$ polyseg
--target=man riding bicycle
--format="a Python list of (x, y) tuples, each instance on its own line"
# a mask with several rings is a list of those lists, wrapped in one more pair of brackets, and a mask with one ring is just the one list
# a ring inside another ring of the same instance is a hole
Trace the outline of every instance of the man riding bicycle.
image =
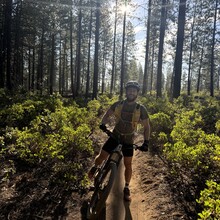
[[(144, 128), (144, 132), (143, 133), (144, 137), (144, 141), (142, 145), (140, 150), (144, 151), (148, 151), (148, 147), (150, 135), (150, 128), (149, 117), (146, 108), (142, 105), (137, 103), (136, 101), (140, 87), (138, 83), (134, 81), (130, 81), (125, 85), (126, 93), (126, 99), (122, 101), (115, 102), (107, 111), (104, 115), (101, 122), (100, 128), (105, 131), (106, 130), (106, 126), (109, 122), (110, 116), (115, 115), (116, 117), (116, 123), (112, 133), (116, 136), (120, 138), (120, 140), (123, 144), (122, 151), (124, 159), (125, 172), (125, 176), (124, 199), (127, 201), (131, 201), (129, 186), (131, 180), (132, 174), (132, 169), (133, 149), (132, 147), (134, 139), (134, 134), (136, 130), (138, 122), (141, 122)], [(90, 170), (88, 174), (89, 178), (92, 178), (98, 167), (103, 161), (107, 159), (112, 150), (114, 150), (118, 143), (113, 137), (109, 137), (103, 146), (99, 154), (95, 157), (94, 166)]]

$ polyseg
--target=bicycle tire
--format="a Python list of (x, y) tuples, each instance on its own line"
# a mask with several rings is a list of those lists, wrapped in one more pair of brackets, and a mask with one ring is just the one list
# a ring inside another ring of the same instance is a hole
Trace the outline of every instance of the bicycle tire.
[[(117, 166), (114, 162), (110, 162), (104, 172), (102, 177), (95, 187), (94, 192), (89, 203), (88, 208), (88, 219), (91, 220), (97, 219), (103, 207), (104, 206), (109, 194), (115, 179), (117, 171)], [(104, 186), (104, 189), (101, 189), (100, 186), (107, 181), (107, 185)], [(101, 191), (101, 196), (99, 196), (99, 195)]]

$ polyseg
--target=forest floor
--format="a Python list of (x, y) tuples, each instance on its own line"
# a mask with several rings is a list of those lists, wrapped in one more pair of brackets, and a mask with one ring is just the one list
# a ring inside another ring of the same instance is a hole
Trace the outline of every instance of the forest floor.
[[(48, 175), (49, 166), (33, 168), (23, 166), (23, 169), (18, 170), (8, 182), (2, 182), (0, 185), (0, 220), (7, 220), (43, 219), (47, 220), (54, 219), (77, 220), (81, 219), (80, 209), (86, 196), (82, 196), (79, 192), (55, 184), (51, 184), (51, 179)], [(113, 189), (107, 203), (107, 211), (106, 220), (154, 220), (177, 220), (182, 219), (187, 220), (192, 219), (186, 213), (177, 196), (172, 191), (168, 176), (169, 174), (166, 166), (161, 158), (149, 152), (135, 152), (133, 163), (133, 175), (130, 188), (132, 197), (131, 203), (122, 203), (122, 194), (123, 186), (119, 186), (121, 192), (118, 192)], [(106, 137), (102, 136), (99, 141), (101, 146)], [(123, 216), (117, 217), (114, 213), (119, 213), (124, 212)], [(115, 181), (117, 183), (123, 182), (123, 178)], [(119, 200), (123, 205), (121, 206), (117, 203)], [(91, 158), (90, 165), (91, 165), (93, 158)], [(114, 194), (117, 196), (114, 199)]]

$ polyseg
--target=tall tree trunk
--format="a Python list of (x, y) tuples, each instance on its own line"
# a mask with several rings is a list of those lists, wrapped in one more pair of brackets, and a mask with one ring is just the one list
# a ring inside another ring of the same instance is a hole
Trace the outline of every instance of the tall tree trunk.
[(218, 70), (217, 75), (217, 89), (219, 92), (220, 88), (220, 66), (218, 66), (218, 68), (217, 72)]
[(162, 97), (162, 73), (163, 51), (164, 40), (166, 25), (166, 17), (167, 13), (166, 4), (166, 0), (163, 0), (162, 2), (161, 17), (160, 34), (159, 46), (158, 61), (157, 79), (157, 97)]
[(80, 88), (80, 84), (81, 72), (81, 39), (82, 23), (82, 12), (81, 8), (82, 4), (82, 0), (80, 0), (79, 5), (78, 23), (77, 42), (77, 51), (76, 58), (77, 62), (76, 67), (76, 96), (78, 96), (80, 91), (79, 92)]
[(155, 53), (155, 42), (154, 40), (152, 47), (151, 66), (150, 82), (150, 86), (149, 91), (150, 89), (150, 94), (151, 94), (153, 90), (153, 86), (154, 72), (154, 65), (155, 59), (154, 61)]
[(32, 60), (32, 70), (31, 73), (32, 71), (31, 84), (31, 90), (34, 91), (35, 89), (35, 47), (33, 47), (32, 51), (33, 49), (33, 53), (32, 57), (33, 55)]
[[(120, 99), (122, 99), (123, 95), (124, 86), (122, 85), (124, 85), (124, 81), (125, 67), (125, 40), (126, 24), (126, 9), (124, 12), (123, 24), (123, 28), (122, 43), (122, 51), (121, 66), (121, 74), (120, 89)], [(127, 1), (125, 0), (125, 9), (127, 5)]]
[(12, 10), (12, 0), (8, 0), (7, 2), (6, 0), (6, 5), (5, 22), (5, 34), (7, 53), (6, 60), (7, 58), (6, 67), (6, 87), (10, 92), (12, 89), (11, 72), (11, 28)]
[(190, 41), (191, 39), (190, 46), (190, 51), (189, 60), (188, 75), (188, 81), (187, 94), (190, 95), (191, 91), (191, 72), (192, 58), (193, 42), (194, 31), (195, 19), (196, 11), (196, 7), (197, 1), (194, 6), (193, 22), (192, 23), (191, 32)]
[(89, 96), (89, 92), (90, 78), (90, 59), (91, 49), (91, 45), (92, 29), (92, 10), (91, 8), (90, 17), (89, 32), (88, 47), (88, 53), (87, 68), (86, 84), (86, 98), (90, 97)]
[[(72, 40), (73, 36), (73, 17), (72, 10), (71, 8), (70, 15), (70, 67), (71, 87), (73, 100), (75, 97), (75, 93), (74, 78), (74, 74), (73, 59), (73, 38)], [(66, 83), (68, 83), (68, 78), (66, 75), (67, 78), (66, 81), (67, 79)], [(67, 86), (68, 88), (68, 85)]]
[(19, 86), (23, 86), (23, 76), (22, 65), (23, 61), (22, 56), (21, 35), (22, 37), (21, 30), (21, 25), (22, 7), (22, 1), (20, 2), (18, 2), (16, 8), (16, 14), (15, 23), (16, 21), (15, 30), (15, 37), (14, 52), (14, 56), (13, 71), (14, 77), (13, 75), (14, 83), (14, 89), (18, 88)]
[(54, 94), (53, 93), (54, 82), (55, 70), (55, 35), (56, 34), (52, 33), (52, 42), (51, 55), (51, 59), (50, 74), (50, 82), (49, 87), (50, 95)]
[(97, 99), (98, 91), (98, 83), (99, 67), (98, 55), (99, 53), (99, 38), (100, 22), (100, 0), (97, 0), (96, 5), (96, 22), (95, 39), (95, 46), (94, 63), (94, 68), (93, 85), (93, 93), (92, 97), (93, 99)]
[(201, 56), (200, 59), (200, 63), (198, 75), (197, 88), (197, 94), (199, 92), (200, 88), (201, 76), (202, 64), (203, 60), (204, 48), (202, 48)]
[(180, 96), (181, 86), (182, 65), (182, 55), (183, 51), (184, 33), (185, 24), (186, 8), (186, 0), (180, 0), (179, 5), (178, 25), (177, 39), (176, 56), (175, 55), (174, 71), (175, 75), (174, 76), (173, 98), (177, 98)]
[(113, 49), (112, 65), (112, 74), (111, 79), (110, 94), (112, 95), (114, 90), (115, 78), (115, 56), (116, 46), (116, 42), (117, 26), (117, 14), (118, 0), (116, 0), (115, 10), (114, 31)]
[(43, 48), (44, 36), (45, 32), (44, 28), (44, 24), (42, 24), (43, 28), (42, 27), (42, 32), (41, 36), (40, 45), (39, 57), (38, 62), (37, 77), (37, 87), (38, 93), (39, 91), (42, 95), (43, 79), (43, 71), (44, 61), (43, 63), (44, 57), (44, 46)]
[[(103, 54), (102, 69), (102, 84), (101, 93), (103, 94), (105, 91), (105, 82), (106, 68), (106, 62), (105, 51)], [(105, 45), (103, 50), (104, 52), (105, 50)]]
[(28, 91), (31, 91), (31, 72), (32, 74), (31, 69), (31, 48), (29, 45), (28, 50), (28, 88), (27, 86)]
[(144, 95), (147, 91), (148, 87), (147, 89), (148, 79), (148, 73), (149, 59), (148, 61), (149, 53), (149, 47), (150, 35), (150, 31), (151, 15), (151, 7), (152, 3), (151, 2), (153, 1), (149, 0), (148, 5), (148, 16), (147, 27), (146, 42), (145, 57), (145, 61), (144, 74), (143, 83), (142, 94)]
[(63, 61), (62, 66), (63, 64), (62, 72), (61, 83), (61, 87), (62, 95), (64, 95), (64, 91), (66, 90), (66, 81), (68, 81), (67, 76), (67, 70), (66, 65), (67, 67), (66, 52), (66, 45), (67, 43), (65, 38), (63, 48)]
[(217, 13), (218, 7), (217, 9), (218, 5), (218, 0), (216, 0), (215, 10), (214, 19), (213, 35), (212, 38), (211, 53), (211, 60), (210, 65), (211, 63), (210, 79), (210, 96), (214, 97), (214, 69), (215, 61), (214, 63), (215, 56), (214, 51), (215, 45), (215, 41), (216, 25)]
[[(4, 19), (1, 20), (1, 25), (3, 28), (2, 33), (0, 35), (0, 88), (4, 88), (5, 84), (5, 66), (6, 49), (7, 38), (6, 37), (7, 26), (6, 25), (3, 21)], [(6, 0), (5, 0), (3, 6), (2, 13), (4, 13), (6, 18), (6, 8), (5, 3), (6, 5)]]
[(60, 94), (62, 94), (62, 88), (61, 90), (62, 86), (62, 35), (61, 33), (63, 32), (60, 32), (60, 37), (59, 35), (60, 39), (59, 46), (60, 46), (59, 53), (59, 78), (58, 89)]

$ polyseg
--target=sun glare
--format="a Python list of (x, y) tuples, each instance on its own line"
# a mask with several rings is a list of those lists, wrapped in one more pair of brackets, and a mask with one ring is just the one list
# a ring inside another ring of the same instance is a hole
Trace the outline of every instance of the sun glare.
[(129, 13), (127, 12), (131, 11), (131, 7), (128, 5), (124, 5), (120, 7), (119, 10), (120, 12), (125, 13), (123, 12)]

